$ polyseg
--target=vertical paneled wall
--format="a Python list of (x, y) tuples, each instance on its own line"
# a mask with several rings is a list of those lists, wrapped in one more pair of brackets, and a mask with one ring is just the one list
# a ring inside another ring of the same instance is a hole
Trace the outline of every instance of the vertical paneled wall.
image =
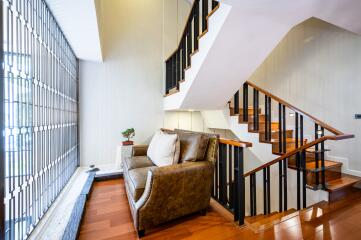
[[(283, 99), (343, 132), (355, 134), (356, 138), (343, 141), (328, 141), (326, 147), (332, 150), (328, 155), (328, 159), (343, 162), (345, 168), (355, 172), (349, 172), (355, 174), (361, 174), (361, 150), (360, 146), (361, 142), (361, 121), (354, 118), (355, 114), (361, 112), (361, 97), (359, 93), (361, 88), (361, 37), (357, 35), (318, 19), (313, 18), (293, 28), (254, 73), (249, 80)], [(314, 126), (305, 125), (305, 134), (308, 139), (313, 136)], [(291, 118), (286, 120), (291, 123)]]
[(43, 0), (4, 0), (2, 16), (3, 32), (2, 36), (4, 65), (4, 77), (2, 83), (5, 90), (2, 105), (4, 109), (5, 123), (4, 135), (5, 145), (5, 178), (2, 179), (5, 186), (5, 224), (0, 239), (26, 239), (56, 198), (74, 172), (78, 165), (78, 72), (77, 59), (53, 16)]

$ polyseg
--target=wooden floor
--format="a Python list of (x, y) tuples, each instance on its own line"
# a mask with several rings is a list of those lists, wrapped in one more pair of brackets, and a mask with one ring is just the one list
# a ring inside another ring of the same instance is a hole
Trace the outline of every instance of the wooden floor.
[[(218, 239), (220, 240), (245, 239), (340, 239), (344, 240), (351, 239), (361, 239), (361, 194), (359, 192), (351, 198), (333, 204), (323, 203), (303, 211), (265, 231), (258, 234), (255, 233), (247, 227), (239, 227), (229, 220), (229, 215), (225, 211), (219, 210), (218, 204), (212, 203), (209, 211), (206, 216), (201, 216), (197, 214), (183, 218), (151, 231), (142, 239), (169, 239), (173, 240), (184, 239), (204, 239), (209, 240)], [(124, 187), (124, 183), (122, 179), (96, 182), (87, 205), (80, 231), (79, 238), (88, 240), (115, 239), (137, 239), (136, 231), (133, 226), (130, 212)]]

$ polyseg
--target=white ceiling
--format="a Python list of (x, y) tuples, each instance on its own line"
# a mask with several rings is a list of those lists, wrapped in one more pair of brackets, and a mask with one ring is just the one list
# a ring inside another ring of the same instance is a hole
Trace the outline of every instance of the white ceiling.
[(78, 58), (83, 60), (96, 61), (102, 61), (102, 56), (100, 36), (99, 26), (98, 24), (95, 4), (95, 0), (45, 0), (65, 35)]

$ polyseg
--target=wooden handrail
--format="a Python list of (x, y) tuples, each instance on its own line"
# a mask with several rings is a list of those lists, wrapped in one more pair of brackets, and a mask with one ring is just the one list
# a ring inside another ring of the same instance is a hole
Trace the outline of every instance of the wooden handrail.
[(269, 92), (257, 86), (251, 82), (247, 81), (246, 83), (250, 86), (268, 96), (281, 104), (286, 106), (290, 109), (311, 119), (317, 124), (322, 127), (326, 129), (330, 132), (336, 135), (345, 135), (344, 133), (336, 129), (321, 121), (315, 117), (301, 110), (287, 102), (283, 100)]
[(244, 177), (250, 176), (250, 175), (259, 171), (262, 170), (267, 167), (275, 164), (298, 153), (299, 152), (318, 144), (327, 140), (334, 140), (336, 141), (345, 139), (354, 138), (354, 135), (350, 134), (341, 134), (343, 135), (329, 136), (324, 136), (304, 145), (296, 149), (286, 153), (283, 155), (275, 159), (252, 170), (244, 174)]
[[(165, 62), (169, 60), (177, 51), (179, 49), (183, 38), (189, 21), (192, 15), (192, 13), (194, 9), (196, 1), (194, 1), (192, 5), (191, 9), (188, 15), (187, 20), (182, 32), (181, 37), (178, 41), (177, 47), (176, 48), (165, 60)], [(207, 16), (207, 21), (209, 17), (214, 14), (214, 13), (219, 7), (219, 2), (216, 7), (215, 6)], [(201, 32), (200, 37), (202, 34)]]
[(228, 139), (220, 138), (219, 141), (219, 143), (230, 145), (234, 146), (247, 148), (248, 147), (252, 147), (252, 143), (248, 142), (241, 141)]

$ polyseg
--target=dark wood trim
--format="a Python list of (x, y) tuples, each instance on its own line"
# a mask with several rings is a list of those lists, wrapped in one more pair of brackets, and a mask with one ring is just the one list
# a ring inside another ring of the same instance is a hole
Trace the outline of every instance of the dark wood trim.
[(220, 138), (219, 141), (219, 143), (235, 146), (240, 147), (246, 147), (244, 148), (252, 147), (252, 143), (248, 142), (241, 141), (228, 139)]
[(277, 102), (280, 103), (290, 109), (311, 119), (317, 124), (323, 127), (332, 133), (336, 135), (344, 135), (344, 133), (336, 129), (321, 121), (315, 117), (301, 110), (287, 102), (283, 100), (269, 92), (255, 85), (254, 83), (247, 81), (246, 83), (250, 86), (266, 95), (267, 95)]

